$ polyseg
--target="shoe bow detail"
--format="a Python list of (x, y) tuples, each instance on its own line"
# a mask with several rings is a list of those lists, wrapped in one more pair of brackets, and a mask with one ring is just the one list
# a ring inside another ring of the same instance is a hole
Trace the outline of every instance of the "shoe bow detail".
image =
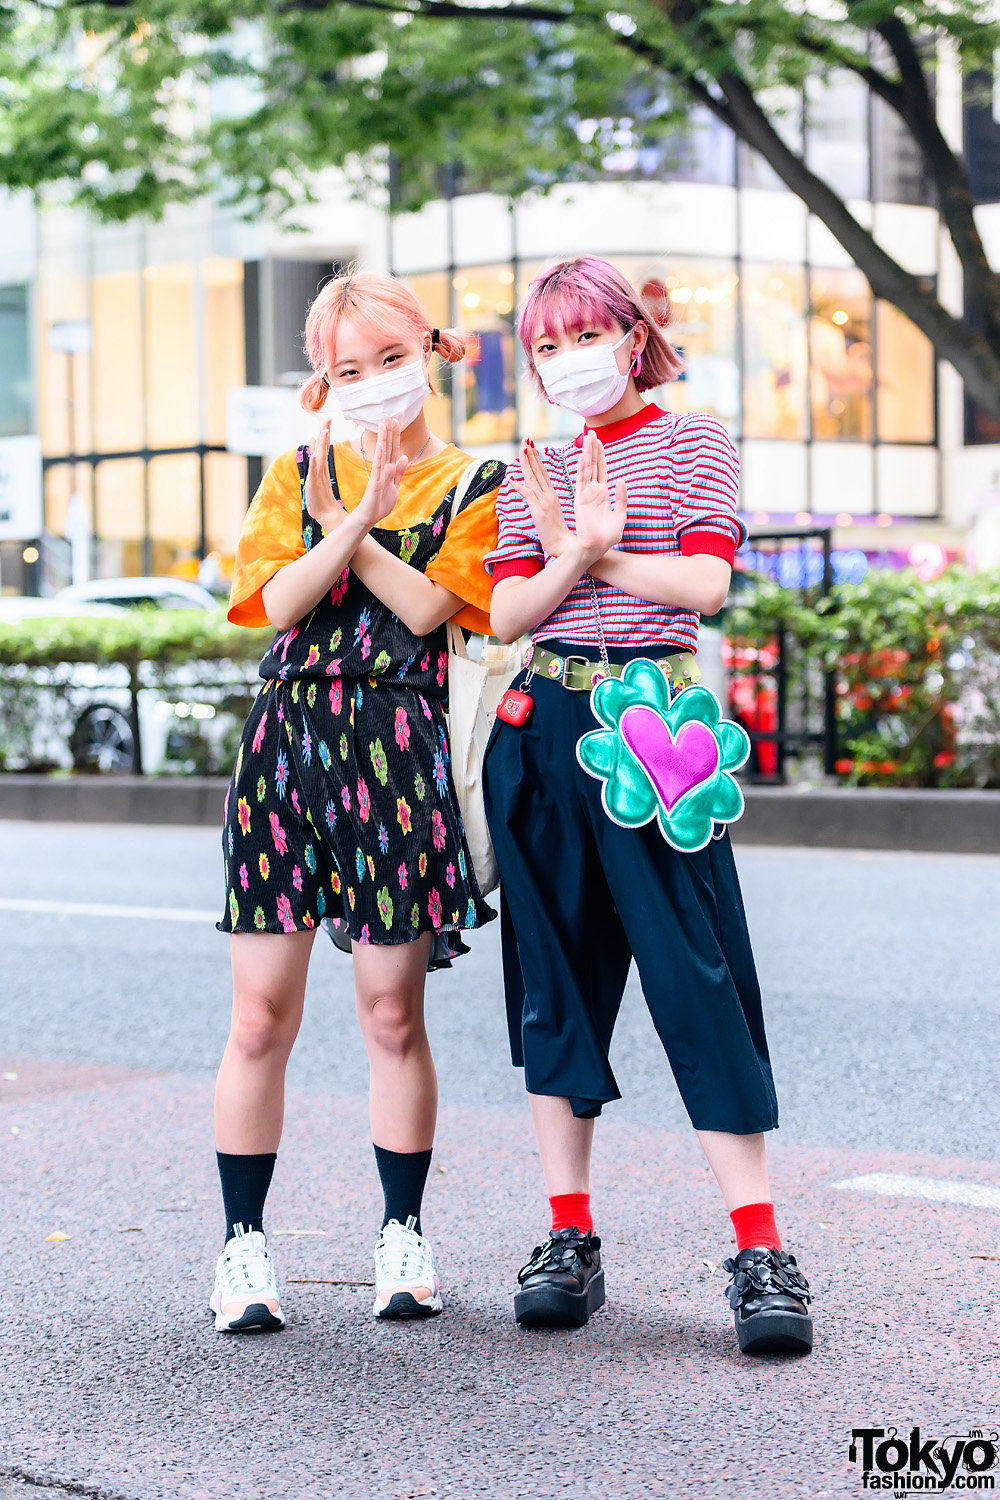
[(793, 1297), (807, 1305), (812, 1299), (808, 1281), (798, 1268), (794, 1255), (771, 1248), (755, 1248), (740, 1251), (735, 1259), (725, 1259), (723, 1266), (732, 1279), (723, 1292), (733, 1311), (750, 1296), (765, 1294), (782, 1294)]

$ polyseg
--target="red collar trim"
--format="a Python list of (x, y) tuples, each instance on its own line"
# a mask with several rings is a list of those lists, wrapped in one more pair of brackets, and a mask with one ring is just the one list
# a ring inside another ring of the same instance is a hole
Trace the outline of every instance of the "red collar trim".
[[(640, 411), (631, 416), (603, 426), (595, 428), (587, 424), (584, 431), (595, 431), (604, 445), (626, 438), (658, 418), (667, 414), (654, 403), (649, 403)], [(583, 440), (583, 433), (574, 438), (574, 446), (581, 449)]]

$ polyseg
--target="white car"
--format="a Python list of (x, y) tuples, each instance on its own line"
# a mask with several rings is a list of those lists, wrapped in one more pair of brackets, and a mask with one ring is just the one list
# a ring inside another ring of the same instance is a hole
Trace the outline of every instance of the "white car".
[(84, 584), (71, 585), (60, 590), (56, 597), (58, 601), (94, 603), (125, 607), (154, 606), (159, 608), (217, 610), (221, 602), (199, 584), (179, 578), (151, 576), (92, 580)]

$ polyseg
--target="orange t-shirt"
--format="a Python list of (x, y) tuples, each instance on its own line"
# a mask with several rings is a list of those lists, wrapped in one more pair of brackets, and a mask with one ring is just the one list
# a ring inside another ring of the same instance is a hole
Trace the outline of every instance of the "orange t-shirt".
[[(238, 544), (228, 615), (231, 623), (254, 627), (269, 624), (261, 595), (264, 585), (284, 566), (305, 554), (301, 520), (301, 488), (295, 450), (282, 454), (269, 468), (248, 511)], [(454, 617), (456, 623), (470, 630), (488, 633), (491, 581), (483, 560), (497, 546), (498, 532), (496, 505), (497, 488), (466, 504), (448, 527), (440, 550), (424, 573), (464, 601)], [(471, 459), (450, 443), (442, 452), (405, 470), (397, 504), (379, 528), (401, 531), (432, 515), (449, 489), (458, 481)], [(352, 511), (360, 502), (369, 477), (364, 463), (347, 443), (337, 443), (333, 450), (339, 492), (346, 511)]]

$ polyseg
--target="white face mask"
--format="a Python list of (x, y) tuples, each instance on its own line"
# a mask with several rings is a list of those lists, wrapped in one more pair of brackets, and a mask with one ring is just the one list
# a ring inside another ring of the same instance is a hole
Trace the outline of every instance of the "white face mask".
[(607, 411), (622, 398), (630, 378), (630, 371), (621, 372), (614, 354), (634, 331), (630, 330), (613, 345), (597, 344), (570, 350), (551, 359), (538, 367), (541, 380), (547, 394), (554, 403), (582, 417), (589, 417)]
[(371, 431), (376, 431), (383, 417), (397, 419), (404, 430), (418, 415), (430, 391), (422, 359), (350, 384), (333, 387), (333, 393), (344, 417)]

